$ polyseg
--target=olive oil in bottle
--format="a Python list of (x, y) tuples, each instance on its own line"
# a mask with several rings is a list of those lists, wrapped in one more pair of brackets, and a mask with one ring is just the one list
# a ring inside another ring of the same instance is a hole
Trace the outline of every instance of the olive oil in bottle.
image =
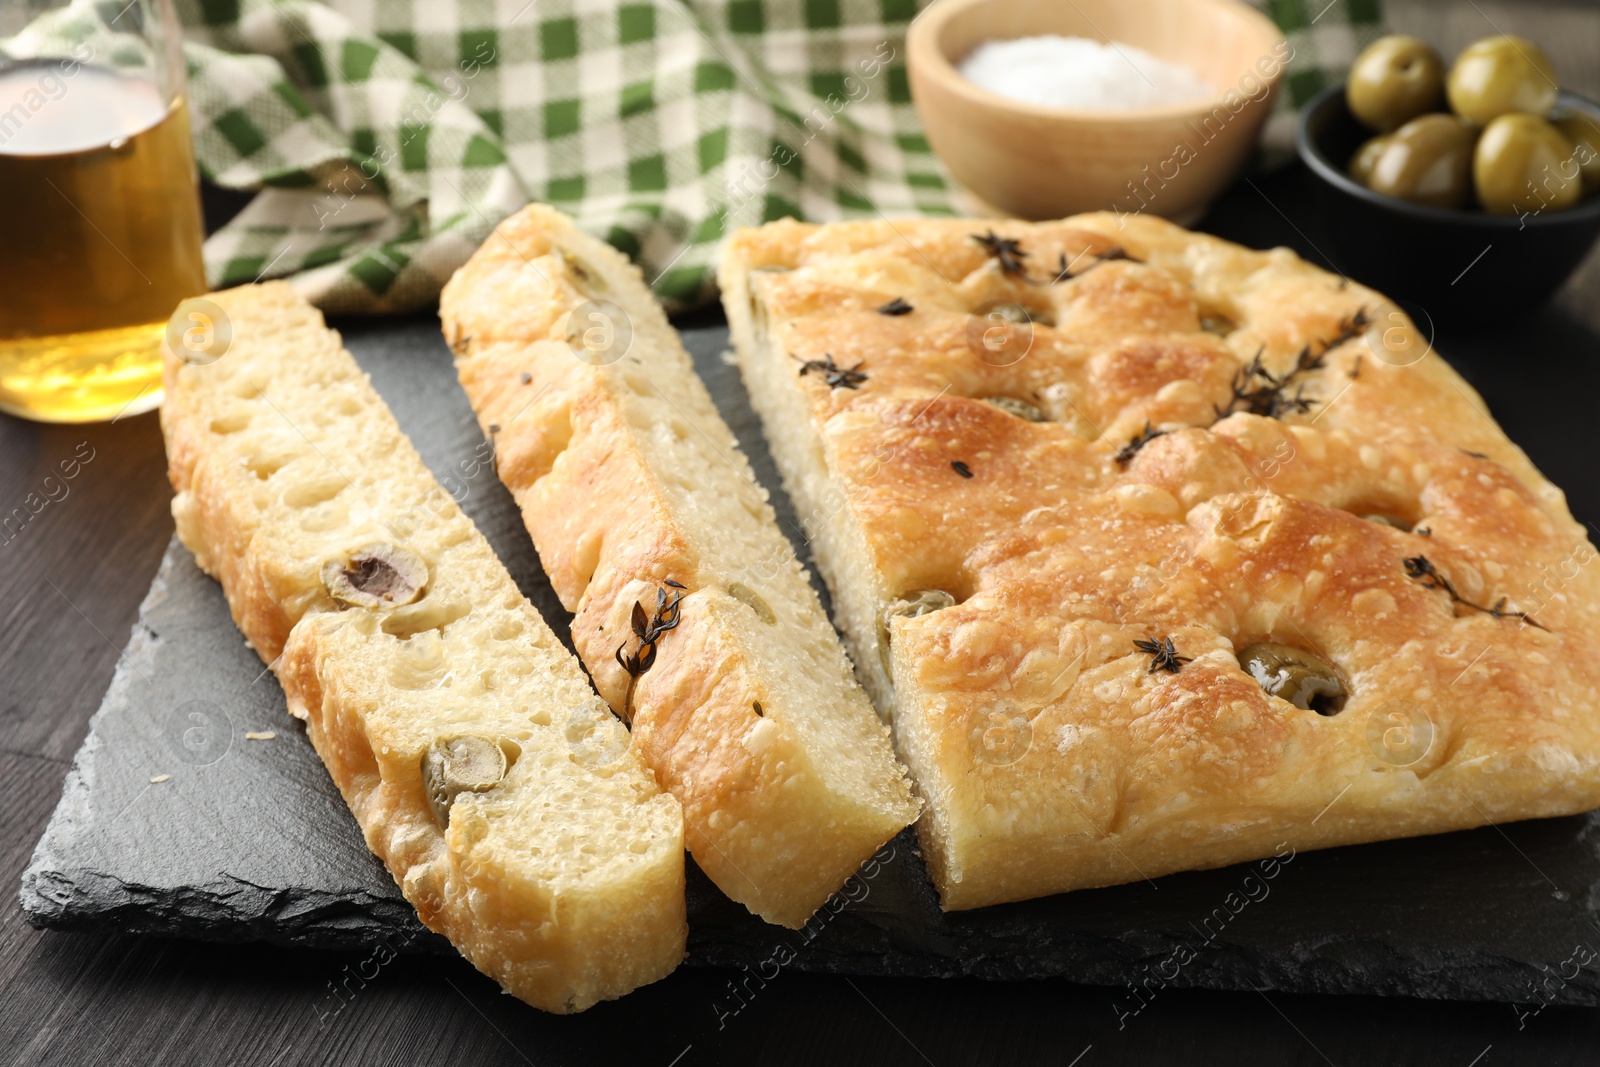
[(169, 316), (181, 300), (206, 291), (201, 252), (202, 229), (187, 112), (182, 98), (170, 99), (153, 83), (98, 67), (48, 59), (0, 66), (0, 408), (33, 419), (69, 422), (98, 420), (151, 409), (160, 402), (161, 343)]

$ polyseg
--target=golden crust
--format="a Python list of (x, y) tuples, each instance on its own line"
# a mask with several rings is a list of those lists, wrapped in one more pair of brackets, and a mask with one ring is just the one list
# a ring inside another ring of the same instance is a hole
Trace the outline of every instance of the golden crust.
[[(1020, 243), (1030, 282), (1008, 272), (972, 238), (991, 224), (959, 220), (809, 226), (788, 221), (734, 234), (723, 262), (722, 287), (745, 376), (802, 511), (829, 485), (849, 501), (817, 549), (853, 648), (928, 805), (918, 829), (946, 908), (964, 908), (1266, 856), (1285, 839), (1301, 849), (1452, 830), (1504, 819), (1573, 813), (1600, 805), (1600, 582), (1587, 536), (1553, 488), (1488, 417), (1481, 402), (1390, 302), (1279, 250), (1255, 252), (1154, 219), (1088, 215), (1046, 224), (996, 223), (993, 230)], [(1236, 652), (1262, 640), (1313, 650), (1334, 664), (1351, 694), (1343, 710), (1327, 717), (1270, 696), (1239, 665)], [(924, 588), (952, 593), (956, 606), (893, 622), (886, 660), (874, 620), (894, 599)], [(830, 360), (868, 375), (858, 388), (833, 388), (800, 365)], [(1189, 662), (1171, 674), (1132, 644), (1167, 637)], [(1234, 393), (1293, 378), (1270, 418)], [(1433, 564), (1474, 611), (1404, 562), (1420, 556)], [(1022, 399), (1050, 419), (1028, 422), (984, 400)], [(1031, 325), (982, 316), (994, 302), (1026, 308)], [(898, 297), (915, 309), (898, 317), (875, 310)], [(845, 574), (872, 586), (852, 600)], [(1258, 354), (1270, 378), (1245, 370)], [(1388, 515), (1404, 530), (1361, 517)], [(1051, 283), (1062, 263), (1076, 276)]]
[[(513, 494), (554, 588), (573, 616), (573, 641), (603, 697), (633, 724), (634, 742), (662, 785), (683, 803), (688, 846), (700, 866), (723, 891), (769, 921), (797, 928), (879, 847), (914, 818), (918, 809), (884, 728), (860, 687), (736, 442), (711, 403), (676, 335), (628, 260), (551, 209), (534, 205), (506, 221), (443, 290), (440, 313), (464, 389), (496, 449), (497, 473)], [(679, 624), (659, 641), (654, 664), (633, 683), (616, 658), (620, 644), (635, 652), (628, 616), (635, 602), (650, 610), (670, 579), (683, 587)], [(569, 322), (604, 304), (618, 350), (585, 362), (569, 345)], [(737, 597), (736, 586), (760, 596), (766, 619)]]

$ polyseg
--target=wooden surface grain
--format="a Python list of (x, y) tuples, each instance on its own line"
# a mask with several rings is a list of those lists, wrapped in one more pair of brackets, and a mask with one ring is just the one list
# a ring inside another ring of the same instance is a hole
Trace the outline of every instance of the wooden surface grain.
[[(1050, 981), (1013, 984), (779, 975), (733, 1014), (729, 986), (740, 974), (684, 970), (627, 998), (573, 1018), (548, 1017), (511, 1000), (460, 960), (398, 960), (376, 968), (362, 956), (33, 931), (22, 919), (13, 890), (56, 800), (63, 776), (111, 675), (172, 527), (160, 436), (154, 414), (93, 427), (44, 426), (0, 416), (0, 515), (20, 506), (62, 459), (94, 450), (64, 497), (50, 503), (0, 549), (0, 885), (12, 887), (0, 903), (0, 1064), (515, 1064), (559, 1065), (628, 1062), (645, 1067), (708, 1064), (1050, 1064), (1056, 1067), (1175, 1063), (1460, 1065), (1594, 1063), (1600, 1046), (1600, 1009), (1544, 1009), (1386, 999), (1165, 991), (1122, 1027), (1113, 1008), (1117, 991)], [(1441, 324), (1440, 348), (1478, 382), (1514, 439), (1538, 438), (1528, 449), (1558, 483), (1585, 482), (1584, 499), (1600, 501), (1593, 461), (1597, 432), (1589, 424), (1541, 426), (1539, 354), (1557, 350), (1591, 360), (1596, 371), (1561, 389), (1600, 387), (1600, 256), (1593, 256), (1553, 305), (1525, 322), (1502, 327), (1487, 308), (1483, 322)], [(1569, 88), (1600, 99), (1600, 10), (1593, 1), (1389, 0), (1391, 26), (1430, 39), (1449, 54), (1475, 38), (1501, 30), (1544, 42)], [(1290, 172), (1229, 194), (1207, 226), (1255, 244), (1286, 243), (1315, 259), (1318, 233), (1299, 173)]]

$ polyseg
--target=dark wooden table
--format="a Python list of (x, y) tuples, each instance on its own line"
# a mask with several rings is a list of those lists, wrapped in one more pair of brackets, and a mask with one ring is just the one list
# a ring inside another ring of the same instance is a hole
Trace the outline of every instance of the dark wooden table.
[[(1510, 1005), (1166, 990), (1123, 1028), (1113, 1007), (1117, 991), (1051, 980), (1016, 984), (781, 975), (729, 1017), (731, 973), (682, 969), (665, 981), (571, 1019), (546, 1016), (500, 994), (494, 985), (458, 959), (400, 959), (376, 968), (363, 956), (34, 931), (26, 924), (9, 889), (0, 903), (0, 1063), (29, 1064), (580, 1064), (631, 1061), (647, 1067), (725, 1063), (1049, 1064), (1055, 1067), (1166, 1063), (1497, 1065), (1600, 1062), (1600, 1010), (1548, 1008), (1530, 1017)], [(8, 513), (86, 443), (94, 455), (67, 489), (0, 548), (0, 885), (13, 887), (54, 805), (64, 774), (106, 686), (172, 527), (162, 445), (154, 414), (104, 426), (46, 426), (0, 416), (0, 513)], [(1508, 431), (1573, 498), (1580, 519), (1600, 522), (1600, 436), (1592, 426), (1544, 418), (1539, 401), (1550, 389), (1600, 396), (1600, 255), (1594, 256), (1551, 306), (1521, 323), (1439, 322), (1438, 346), (1479, 386)], [(1600, 98), (1600, 10), (1593, 1), (1389, 0), (1390, 23), (1451, 51), (1498, 29), (1543, 41), (1571, 89)], [(1296, 169), (1237, 188), (1218, 204), (1204, 227), (1253, 245), (1289, 244), (1314, 261), (1327, 261), (1302, 174)]]

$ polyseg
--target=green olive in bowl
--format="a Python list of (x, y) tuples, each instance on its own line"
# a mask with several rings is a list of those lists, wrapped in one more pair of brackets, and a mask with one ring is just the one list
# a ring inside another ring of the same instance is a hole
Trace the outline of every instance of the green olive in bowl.
[(1492, 120), (1479, 138), (1473, 161), (1473, 176), (1480, 205), (1490, 214), (1505, 215), (1565, 209), (1581, 199), (1581, 177), (1576, 166), (1574, 145), (1553, 124), (1530, 114), (1509, 113)]
[(1541, 47), (1527, 39), (1509, 35), (1500, 35), (1479, 40), (1463, 51), (1448, 74), (1447, 91), (1451, 109), (1459, 116), (1479, 126), (1486, 126), (1500, 115), (1522, 113), (1542, 118), (1548, 115), (1555, 103), (1559, 90), (1553, 66)]
[(1453, 114), (1430, 114), (1412, 120), (1388, 137), (1374, 160), (1366, 183), (1373, 191), (1412, 202), (1447, 208), (1465, 207), (1472, 201), (1474, 149), (1479, 131)]
[(1367, 126), (1382, 133), (1393, 131), (1411, 119), (1439, 108), (1444, 98), (1444, 71), (1440, 58), (1431, 46), (1416, 38), (1403, 35), (1391, 35), (1379, 39), (1360, 53), (1351, 69), (1346, 86), (1347, 103), (1352, 113)]
[(1574, 159), (1580, 170), (1584, 194), (1600, 191), (1600, 121), (1587, 113), (1573, 113), (1557, 120), (1555, 125), (1574, 145)]
[(1364, 142), (1352, 157), (1347, 167), (1347, 172), (1352, 179), (1366, 187), (1370, 184), (1371, 175), (1377, 160), (1390, 140), (1388, 136), (1382, 135)]

